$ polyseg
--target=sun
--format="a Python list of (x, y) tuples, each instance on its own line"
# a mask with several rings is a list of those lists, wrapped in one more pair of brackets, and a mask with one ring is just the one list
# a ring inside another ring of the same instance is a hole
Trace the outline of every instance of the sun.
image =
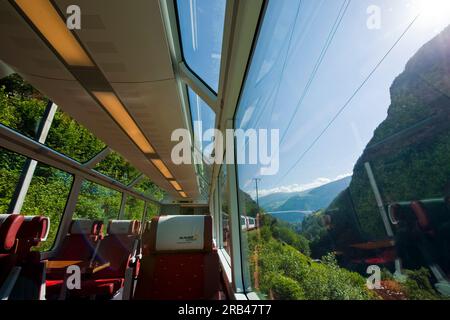
[(412, 7), (420, 14), (420, 18), (422, 22), (428, 25), (435, 25), (450, 24), (450, 0), (412, 0), (411, 3)]

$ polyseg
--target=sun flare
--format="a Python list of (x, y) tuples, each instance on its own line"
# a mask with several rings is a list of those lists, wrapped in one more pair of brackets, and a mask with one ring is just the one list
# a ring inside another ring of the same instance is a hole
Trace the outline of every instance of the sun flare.
[(418, 11), (421, 15), (421, 19), (424, 23), (431, 24), (439, 24), (447, 22), (447, 24), (450, 24), (450, 0), (412, 0), (412, 7)]

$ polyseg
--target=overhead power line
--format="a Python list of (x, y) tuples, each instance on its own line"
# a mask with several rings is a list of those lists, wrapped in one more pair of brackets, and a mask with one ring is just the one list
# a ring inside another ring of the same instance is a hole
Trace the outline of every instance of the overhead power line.
[(292, 171), (301, 161), (309, 152), (321, 138), (331, 126), (342, 113), (350, 104), (356, 96), (367, 83), (385, 60), (398, 44), (404, 37), (416, 22), (420, 16), (419, 13), (410, 23), (407, 27), (399, 37), (382, 58), (375, 66), (369, 74), (364, 80), (357, 88), (350, 97), (338, 111), (331, 120), (321, 132), (313, 141), (309, 146), (300, 156), (296, 161), (289, 169), (280, 179), (277, 184), (281, 182), (285, 177), (289, 175)]

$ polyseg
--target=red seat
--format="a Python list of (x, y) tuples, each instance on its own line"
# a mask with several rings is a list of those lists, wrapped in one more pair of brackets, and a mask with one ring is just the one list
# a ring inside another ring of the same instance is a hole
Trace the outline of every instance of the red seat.
[(212, 299), (219, 296), (220, 288), (220, 270), (217, 252), (213, 247), (212, 234), (212, 216), (164, 216), (154, 218), (151, 223), (148, 243), (142, 245), (148, 248), (148, 254), (144, 255), (141, 263), (140, 272), (138, 277), (134, 299), (143, 300), (189, 300)]
[[(73, 261), (91, 261), (93, 258), (97, 249), (98, 242), (102, 236), (103, 223), (104, 222), (84, 219), (74, 220), (70, 224), (69, 232), (58, 249), (56, 256), (49, 259), (51, 261), (58, 260)], [(47, 288), (47, 298), (58, 295), (61, 289), (61, 285), (65, 276), (65, 269), (59, 270), (51, 270), (51, 272), (47, 272), (47, 280), (46, 284)]]
[[(15, 214), (8, 215), (3, 213), (0, 217), (0, 287), (3, 294), (9, 296), (10, 290), (4, 291), (6, 290), (7, 282), (15, 281), (10, 278), (11, 273), (16, 266), (18, 255), (17, 256), (18, 240), (18, 233), (24, 220), (23, 216)], [(7, 298), (5, 297), (0, 297), (1, 298)]]
[[(113, 220), (109, 222), (107, 236), (101, 240), (95, 260), (98, 264), (109, 263), (109, 267), (95, 274), (93, 278), (82, 282), (81, 289), (82, 293), (86, 295), (112, 295), (124, 286), (127, 269), (135, 269), (137, 265), (135, 258), (137, 252), (138, 246), (140, 227), (140, 221)], [(126, 280), (132, 281), (134, 270), (130, 270), (132, 278)], [(112, 288), (111, 292), (105, 289), (105, 288)]]
[(49, 218), (42, 216), (25, 216), (23, 223), (18, 232), (18, 244), (17, 251), (18, 259), (17, 263), (22, 269), (21, 274), (11, 295), (11, 299), (30, 300), (44, 299), (45, 273), (45, 261), (41, 261), (40, 256), (40, 252), (36, 251), (31, 251), (32, 247), (38, 246), (41, 242), (46, 241), (49, 232), (50, 226)]

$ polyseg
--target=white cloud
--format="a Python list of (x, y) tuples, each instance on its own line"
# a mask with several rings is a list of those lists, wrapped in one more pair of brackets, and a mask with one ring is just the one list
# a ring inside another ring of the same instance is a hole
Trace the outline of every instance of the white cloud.
[[(320, 177), (309, 183), (303, 184), (294, 184), (286, 186), (282, 186), (270, 189), (263, 189), (259, 190), (259, 195), (260, 197), (275, 193), (285, 193), (300, 192), (319, 187), (332, 182), (348, 177), (352, 175), (350, 172), (346, 174), (342, 174), (333, 179), (322, 177)], [(251, 196), (255, 196), (255, 191), (251, 192)]]

